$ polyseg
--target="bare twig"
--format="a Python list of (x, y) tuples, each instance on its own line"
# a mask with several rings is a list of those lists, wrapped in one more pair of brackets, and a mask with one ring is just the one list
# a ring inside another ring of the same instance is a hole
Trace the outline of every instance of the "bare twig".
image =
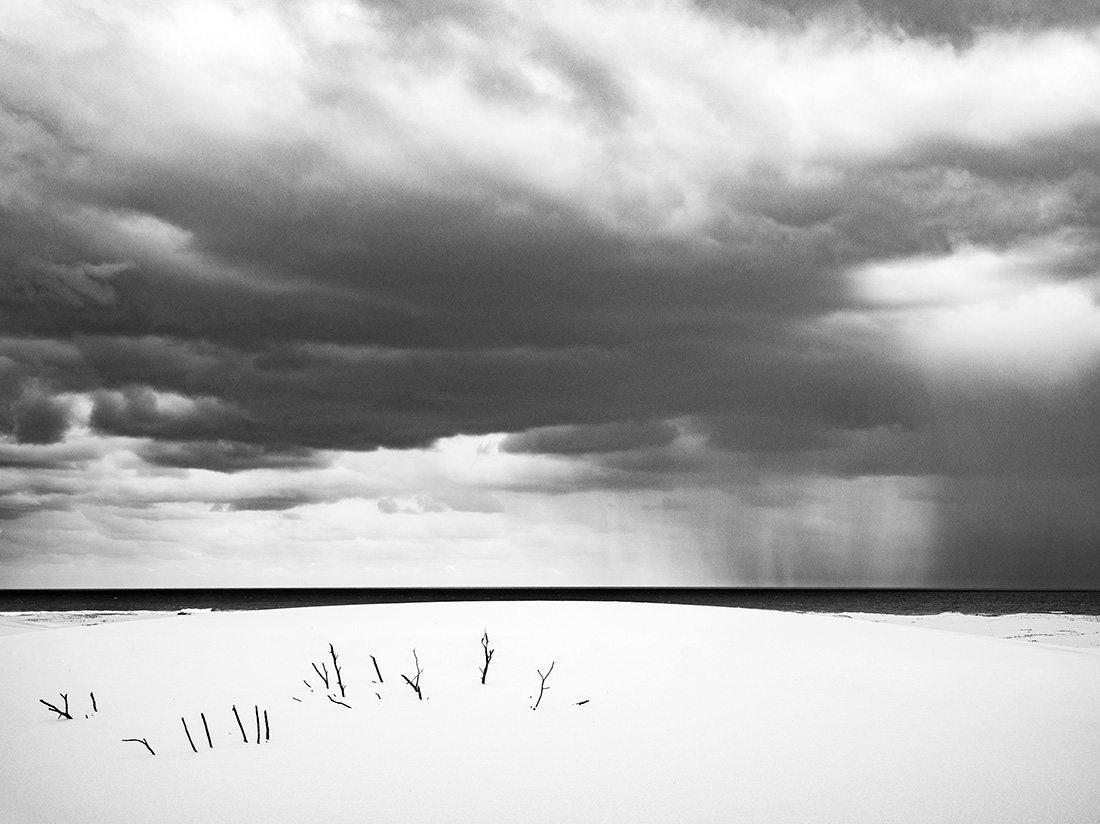
[(312, 693), (313, 689), (310, 683), (304, 679), (303, 678), (303, 683), (308, 687)]
[(233, 704), (232, 710), (236, 719), (241, 732), (244, 743), (248, 744), (248, 739), (236, 707)]
[(90, 696), (93, 708), (93, 712), (98, 712), (96, 701), (94, 694), (94, 692), (90, 692)]
[(544, 675), (539, 669), (537, 671), (541, 678), (541, 680), (539, 696), (535, 705), (531, 708), (534, 710), (538, 707), (544, 692), (549, 688), (546, 686), (546, 682), (553, 669), (555, 662), (552, 662), (551, 666)]
[(208, 725), (204, 713), (200, 713), (208, 743), (209, 748), (212, 748), (212, 742), (210, 733)]
[(264, 720), (265, 737), (265, 741), (270, 741), (270, 733), (267, 710), (265, 709), (263, 714)]
[(341, 671), (337, 662), (338, 657), (334, 650), (333, 644), (330, 642), (330, 654), (332, 658), (338, 687), (339, 687), (341, 698), (345, 697), (345, 687), (342, 681)]
[(419, 683), (420, 677), (423, 671), (420, 667), (415, 649), (413, 649), (414, 660), (416, 667), (416, 674), (415, 679), (410, 680), (410, 678), (403, 674), (401, 676), (405, 681), (415, 692), (419, 700), (423, 700), (422, 692)]
[(374, 655), (370, 655), (377, 675), (379, 683), (384, 683), (380, 671), (378, 663)]
[(489, 648), (489, 641), (486, 629), (483, 633), (481, 640), (483, 648), (485, 661), (484, 666), (481, 670), (481, 683), (483, 686), (486, 682), (487, 671), (495, 650)]
[(296, 697), (292, 697), (292, 700), (297, 702), (302, 703), (301, 699), (300, 699)]
[(329, 677), (326, 665), (322, 661), (320, 670), (315, 663), (311, 664), (313, 668), (323, 682), (326, 689), (329, 689)]
[(62, 709), (42, 699), (39, 699), (41, 703), (45, 705), (50, 710), (58, 714), (58, 719), (63, 718), (73, 720), (73, 716), (69, 713), (68, 698), (67, 694), (59, 694), (64, 702), (64, 708)]
[(148, 750), (150, 754), (155, 756), (155, 753), (145, 738), (140, 739), (132, 738), (130, 739), (122, 739), (123, 742), (129, 742), (142, 743)]
[(181, 717), (181, 721), (185, 730), (188, 740), (193, 752), (197, 753), (197, 749), (194, 744), (191, 736), (186, 724), (185, 718)]
[(351, 706), (343, 702), (336, 699), (331, 695), (328, 696), (328, 698), (332, 703), (340, 705), (349, 709), (353, 708)]
[(255, 705), (256, 734), (256, 743), (259, 744), (261, 743), (260, 732), (260, 718), (258, 705)]

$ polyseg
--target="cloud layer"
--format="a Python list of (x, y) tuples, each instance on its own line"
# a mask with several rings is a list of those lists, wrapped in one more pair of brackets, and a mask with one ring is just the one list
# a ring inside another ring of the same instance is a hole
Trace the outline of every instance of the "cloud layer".
[[(813, 542), (846, 541), (850, 551), (757, 575), (756, 581), (864, 580), (850, 523), (897, 493), (896, 478), (943, 488), (945, 505), (919, 508), (921, 563), (891, 567), (909, 584), (937, 576), (979, 584), (997, 554), (983, 549), (974, 563), (951, 562), (1000, 496), (989, 491), (1022, 478), (1083, 478), (1095, 473), (1099, 429), (1090, 414), (1100, 356), (1096, 261), (1100, 218), (1100, 17), (1089, 4), (717, 3), (515, 3), (191, 2), (161, 6), (71, 1), (59, 5), (13, 2), (0, 41), (0, 425), (10, 458), (4, 511), (20, 523), (71, 497), (23, 492), (56, 458), (39, 457), (81, 442), (109, 462), (113, 443), (130, 463), (171, 486), (189, 472), (240, 476), (237, 492), (207, 503), (220, 516), (375, 500), (381, 513), (433, 512), (423, 501), (442, 488), (384, 489), (357, 481), (337, 495), (301, 487), (345, 454), (401, 449), (408, 459), (453, 436), (484, 436), (485, 450), (512, 456), (510, 477), (464, 484), (472, 495), (632, 489), (663, 496), (691, 490), (695, 525), (676, 534), (708, 557), (706, 576), (754, 580), (731, 547), (764, 541), (756, 502), (722, 526), (699, 526), (719, 495), (774, 500), (771, 488), (816, 489), (834, 510), (826, 526), (788, 499), (790, 558), (811, 558)], [(1041, 513), (1090, 544), (1092, 524), (1040, 491)], [(865, 477), (881, 489), (877, 503), (838, 504), (836, 490)], [(954, 479), (974, 479), (975, 511), (946, 501)], [(1063, 581), (1096, 568), (1084, 549), (1061, 565)], [(95, 472), (79, 459), (65, 477), (79, 487)], [(636, 498), (638, 513), (677, 510)], [(789, 551), (753, 549), (763, 560)]]

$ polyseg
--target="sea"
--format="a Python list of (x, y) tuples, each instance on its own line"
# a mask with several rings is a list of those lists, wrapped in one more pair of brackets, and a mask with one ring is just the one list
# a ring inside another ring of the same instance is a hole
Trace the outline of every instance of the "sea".
[(815, 613), (865, 613), (889, 615), (933, 615), (948, 613), (991, 616), (1032, 613), (1100, 616), (1100, 590), (949, 590), (923, 589), (714, 588), (605, 588), (367, 588), (57, 589), (0, 589), (0, 613), (96, 612), (100, 613), (258, 610), (318, 606), (409, 602), (486, 601), (590, 601), (689, 604)]

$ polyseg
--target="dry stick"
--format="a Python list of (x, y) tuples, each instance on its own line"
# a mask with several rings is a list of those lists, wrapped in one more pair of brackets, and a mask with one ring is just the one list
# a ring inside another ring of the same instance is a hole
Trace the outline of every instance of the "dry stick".
[(265, 741), (270, 741), (270, 735), (267, 710), (265, 709), (263, 714), (264, 720), (265, 737)]
[(211, 737), (207, 722), (204, 713), (200, 713), (207, 739), (209, 748), (212, 748), (212, 744)]
[(60, 709), (54, 705), (42, 699), (39, 699), (41, 703), (45, 705), (50, 710), (58, 714), (58, 719), (63, 717), (70, 720), (74, 720), (72, 716), (69, 712), (67, 694), (59, 694), (64, 701), (64, 709)]
[(309, 682), (304, 679), (303, 678), (303, 683), (308, 687), (312, 693), (313, 689)]
[(236, 719), (241, 732), (244, 743), (248, 744), (247, 736), (244, 729), (236, 707), (233, 704), (232, 710)]
[(379, 683), (384, 683), (380, 671), (377, 660), (374, 655), (371, 655), (372, 660), (375, 669), (378, 676)]
[(481, 670), (481, 683), (483, 686), (486, 682), (487, 671), (492, 657), (496, 649), (489, 649), (489, 641), (487, 631), (483, 631), (483, 635), (481, 641), (484, 650), (485, 662), (484, 666)]
[(351, 709), (352, 707), (345, 703), (334, 698), (333, 696), (329, 695), (327, 699), (334, 703), (345, 707)]
[(330, 652), (334, 665), (334, 669), (341, 697), (345, 697), (345, 687), (342, 681), (341, 673), (337, 661), (337, 657), (332, 643), (330, 643)]
[(537, 671), (541, 678), (540, 693), (535, 705), (531, 708), (534, 710), (538, 707), (544, 692), (547, 688), (545, 684), (554, 667), (554, 663), (553, 661), (545, 676), (539, 669)]
[(419, 665), (416, 650), (413, 648), (414, 662), (415, 662), (417, 671), (415, 680), (410, 680), (407, 675), (402, 674), (401, 676), (405, 681), (415, 692), (419, 700), (423, 700), (421, 689), (419, 682), (420, 675), (422, 674), (422, 670)]
[(96, 701), (94, 694), (94, 692), (90, 692), (90, 696), (93, 708), (93, 712), (98, 712)]
[(301, 699), (292, 696), (292, 700), (296, 701), (297, 702), (302, 703)]
[(150, 754), (155, 756), (155, 753), (145, 738), (139, 739), (133, 738), (131, 739), (122, 739), (123, 742), (131, 742), (142, 743), (148, 750)]
[(322, 680), (326, 689), (329, 689), (329, 678), (327, 668), (322, 661), (321, 666), (324, 671), (322, 675), (322, 670), (318, 669), (315, 663), (311, 664), (315, 671)]
[(197, 750), (194, 744), (186, 724), (185, 718), (181, 717), (181, 721), (185, 730), (187, 737), (193, 751), (193, 752), (197, 753)]
[(261, 743), (260, 734), (260, 721), (258, 705), (255, 705), (256, 731), (256, 743), (259, 744)]

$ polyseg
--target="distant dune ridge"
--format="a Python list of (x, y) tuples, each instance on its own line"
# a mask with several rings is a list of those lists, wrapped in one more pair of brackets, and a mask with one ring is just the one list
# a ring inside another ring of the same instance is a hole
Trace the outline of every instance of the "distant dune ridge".
[[(424, 822), (884, 822), (1095, 822), (1100, 820), (1100, 712), (1098, 621), (1070, 616), (873, 616), (845, 617), (664, 604), (567, 602), (397, 604), (197, 614), (9, 634), (0, 639), (0, 822), (138, 822), (366, 820)], [(73, 720), (61, 719), (40, 702), (59, 704), (65, 695)], [(483, 632), (495, 651), (483, 685)], [(423, 701), (402, 677), (419, 682)]]

